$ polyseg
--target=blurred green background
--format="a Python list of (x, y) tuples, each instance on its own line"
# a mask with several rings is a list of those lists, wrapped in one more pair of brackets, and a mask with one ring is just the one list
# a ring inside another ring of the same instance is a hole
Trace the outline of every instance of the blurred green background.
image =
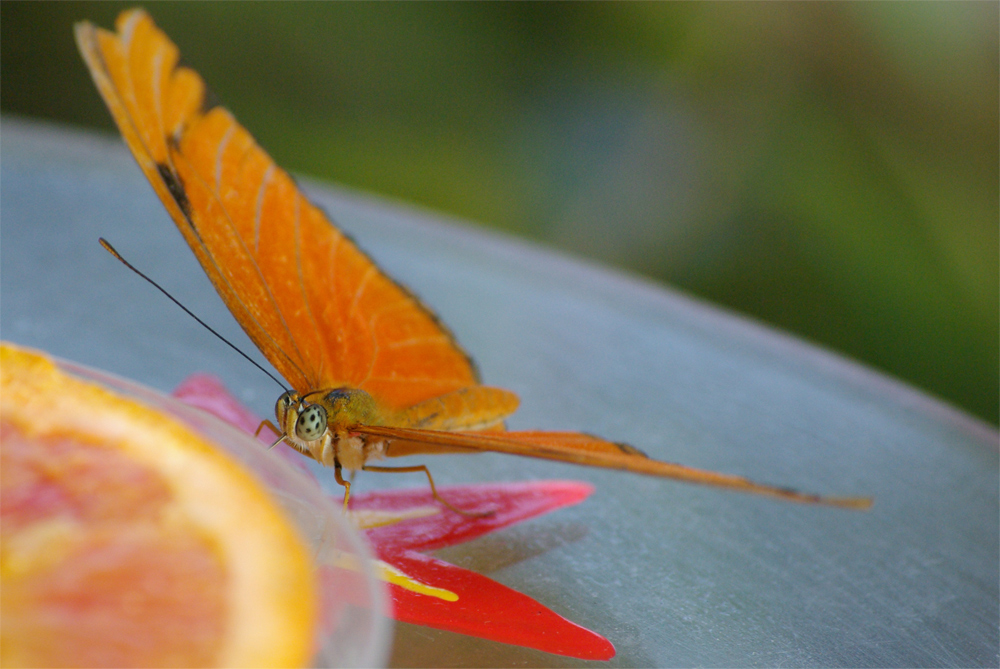
[[(649, 276), (803, 336), (895, 375), (997, 424), (1000, 368), (998, 81), (998, 4), (994, 2), (536, 4), (448, 3), (218, 3), (154, 3), (147, 7), (218, 96), (285, 168), (437, 209)], [(110, 130), (113, 126), (74, 48), (71, 23), (84, 18), (109, 27), (122, 3), (0, 2), (2, 111)]]

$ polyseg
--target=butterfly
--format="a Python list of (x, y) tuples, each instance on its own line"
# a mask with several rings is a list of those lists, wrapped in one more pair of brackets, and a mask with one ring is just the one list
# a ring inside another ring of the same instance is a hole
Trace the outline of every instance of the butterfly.
[(473, 362), (438, 318), (409, 291), (389, 277), (316, 207), (224, 107), (214, 104), (199, 73), (179, 62), (179, 50), (143, 10), (134, 8), (118, 15), (115, 33), (83, 21), (75, 26), (76, 43), (127, 145), (224, 302), (255, 345), (291, 387), (276, 400), (276, 431), (287, 444), (333, 470), (349, 501), (350, 485), (340, 471), (424, 471), (436, 498), (444, 504), (425, 465), (393, 468), (373, 464), (383, 459), (409, 455), (490, 451), (602, 467), (774, 496), (788, 500), (867, 509), (871, 499), (823, 497), (652, 459), (634, 447), (578, 432), (506, 431), (503, 421), (518, 408), (519, 398), (508, 390), (482, 385)]

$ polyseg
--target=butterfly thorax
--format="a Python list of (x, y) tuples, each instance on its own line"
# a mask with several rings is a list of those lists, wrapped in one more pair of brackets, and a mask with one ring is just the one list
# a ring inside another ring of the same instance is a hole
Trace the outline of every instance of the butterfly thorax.
[(342, 387), (334, 389), (317, 391), (302, 395), (294, 391), (285, 392), (279, 398), (275, 407), (276, 419), (285, 439), (296, 449), (327, 466), (340, 466), (352, 470), (361, 469), (365, 462), (382, 456), (384, 445), (383, 441), (373, 441), (352, 433), (352, 429), (360, 425), (382, 425), (386, 423), (386, 415), (369, 393), (357, 388)]

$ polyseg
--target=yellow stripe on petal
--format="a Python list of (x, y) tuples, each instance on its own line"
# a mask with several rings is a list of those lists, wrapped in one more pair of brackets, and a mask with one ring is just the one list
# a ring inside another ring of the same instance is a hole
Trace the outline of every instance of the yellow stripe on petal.
[(427, 585), (414, 579), (395, 567), (380, 560), (376, 560), (376, 565), (379, 577), (384, 581), (391, 583), (408, 590), (421, 594), (439, 598), (445, 601), (454, 602), (459, 599), (457, 594), (448, 590)]
[(442, 512), (439, 506), (424, 506), (401, 511), (357, 510), (349, 512), (352, 520), (357, 528), (364, 530), (385, 526), (408, 520), (430, 516)]
[[(381, 560), (374, 560), (377, 575), (382, 580), (419, 594), (436, 597), (445, 601), (453, 602), (459, 599), (457, 594), (448, 590), (428, 585), (413, 578), (399, 569)], [(340, 553), (333, 563), (338, 567), (354, 571), (361, 571), (356, 555), (349, 553)]]

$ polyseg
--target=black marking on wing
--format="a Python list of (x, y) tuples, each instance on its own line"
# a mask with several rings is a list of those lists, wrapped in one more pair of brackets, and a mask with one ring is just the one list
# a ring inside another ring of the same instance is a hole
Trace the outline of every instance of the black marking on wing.
[(157, 163), (157, 169), (169, 192), (181, 210), (192, 229), (194, 228), (191, 218), (191, 208), (183, 184), (178, 176), (166, 164)]
[(432, 423), (440, 414), (440, 412), (433, 412), (420, 420), (414, 427), (420, 428)]
[(822, 496), (808, 493), (804, 493), (797, 489), (783, 486), (776, 486), (777, 490), (790, 496), (797, 497), (803, 497), (816, 502), (822, 502), (823, 500)]
[(182, 69), (186, 69), (191, 71), (202, 81), (203, 91), (203, 96), (199, 110), (201, 115), (205, 115), (212, 109), (222, 105), (220, 100), (208, 86), (198, 71), (189, 64), (183, 54), (179, 54), (177, 60), (174, 65), (173, 74)]
[(646, 453), (641, 450), (626, 443), (620, 442), (613, 442), (620, 450), (626, 454), (631, 455), (648, 458), (649, 457)]

